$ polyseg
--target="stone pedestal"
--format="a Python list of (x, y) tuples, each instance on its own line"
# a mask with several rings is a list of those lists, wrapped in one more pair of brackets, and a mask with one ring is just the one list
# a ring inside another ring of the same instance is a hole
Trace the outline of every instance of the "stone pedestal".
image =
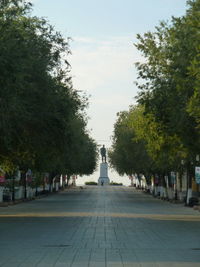
[(105, 185), (109, 185), (110, 181), (108, 177), (108, 164), (105, 162), (104, 162), (100, 164), (100, 176), (98, 180), (98, 185), (103, 185), (101, 184)]

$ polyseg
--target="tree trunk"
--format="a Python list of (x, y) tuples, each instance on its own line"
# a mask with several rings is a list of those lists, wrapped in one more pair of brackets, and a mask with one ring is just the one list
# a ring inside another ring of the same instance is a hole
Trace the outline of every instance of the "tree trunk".
[(181, 170), (179, 174), (179, 180), (180, 184), (179, 182), (180, 187), (179, 196), (179, 200), (181, 200), (181, 202), (183, 198), (182, 195), (182, 187), (183, 181), (182, 183), (183, 170)]
[(70, 176), (71, 175), (67, 174), (67, 184), (66, 184), (68, 188), (70, 177)]
[(24, 199), (27, 199), (27, 189), (26, 176), (26, 172), (24, 171), (22, 171), (21, 174), (22, 181), (24, 189)]
[(14, 203), (15, 199), (15, 178), (13, 173), (12, 180), (12, 200)]
[(165, 178), (165, 174), (161, 174), (161, 198), (166, 198), (167, 197), (166, 186)]
[(52, 192), (52, 187), (53, 179), (55, 178), (56, 174), (57, 173), (53, 172), (49, 174), (49, 192)]

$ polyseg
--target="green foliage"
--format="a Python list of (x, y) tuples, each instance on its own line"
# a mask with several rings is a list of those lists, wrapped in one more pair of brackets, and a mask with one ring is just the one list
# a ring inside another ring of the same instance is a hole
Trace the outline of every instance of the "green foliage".
[(89, 182), (85, 182), (85, 185), (97, 185), (97, 182), (91, 181), (87, 181)]
[(111, 185), (119, 186), (123, 186), (123, 183), (119, 183), (111, 181), (110, 184)]
[[(50, 172), (53, 174), (67, 173), (85, 174), (92, 173), (96, 166), (96, 153), (97, 147), (94, 141), (90, 137), (86, 129), (87, 122), (84, 118), (84, 111), (87, 105), (87, 99), (80, 97), (73, 87), (70, 74), (70, 67), (66, 59), (70, 52), (68, 42), (44, 19), (30, 16), (32, 5), (22, 0), (5, 0), (0, 2), (0, 108), (0, 166), (10, 172), (14, 170), (19, 166), (20, 169), (25, 171), (29, 168), (37, 172)], [(84, 164), (82, 164), (82, 159), (85, 159)]]
[(196, 154), (199, 154), (200, 146), (200, 57), (199, 49), (200, 47), (200, 37), (199, 33), (200, 23), (200, 0), (194, 1), (188, 1), (188, 9), (184, 17), (177, 18), (173, 17), (170, 23), (161, 22), (156, 28), (154, 32), (148, 32), (143, 35), (137, 35), (138, 41), (135, 45), (144, 57), (145, 61), (135, 64), (138, 71), (138, 80), (137, 85), (140, 90), (137, 97), (137, 105), (131, 108), (126, 112), (120, 112), (115, 124), (112, 149), (109, 153), (111, 165), (121, 174), (143, 173), (146, 177), (153, 173), (163, 176), (172, 170), (178, 170), (180, 167), (181, 159), (185, 159), (185, 162), (190, 162), (194, 160)]
[(109, 160), (112, 167), (115, 168), (120, 175), (126, 174), (131, 175), (134, 173), (140, 173), (149, 169), (151, 169), (152, 162), (148, 154), (143, 140), (136, 139), (136, 133), (135, 129), (131, 125), (131, 112), (122, 112), (118, 114), (118, 119), (115, 125), (114, 129), (113, 144), (111, 149), (109, 152)]
[(153, 115), (157, 123), (162, 125), (163, 131), (173, 142), (173, 138), (178, 139), (182, 145), (184, 151), (187, 151), (187, 157), (191, 159), (199, 150), (200, 146), (199, 129), (198, 131), (199, 117), (198, 113), (199, 105), (198, 91), (199, 89), (199, 41), (200, 1), (188, 1), (189, 8), (185, 16), (178, 18), (172, 18), (171, 24), (161, 23), (153, 33), (148, 33), (143, 36), (138, 35), (138, 42), (137, 47), (143, 54), (146, 59), (144, 64), (137, 63), (139, 78), (142, 78), (146, 82), (139, 86), (141, 91), (138, 97), (138, 102), (145, 106), (145, 113)]

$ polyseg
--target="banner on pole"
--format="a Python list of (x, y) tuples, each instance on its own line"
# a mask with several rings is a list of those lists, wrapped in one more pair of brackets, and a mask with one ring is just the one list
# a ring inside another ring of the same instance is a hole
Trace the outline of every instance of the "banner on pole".
[(176, 184), (176, 172), (171, 172), (171, 182), (173, 185)]
[(5, 176), (4, 175), (0, 175), (0, 183), (5, 183)]
[(195, 167), (195, 180), (197, 184), (200, 184), (200, 167)]

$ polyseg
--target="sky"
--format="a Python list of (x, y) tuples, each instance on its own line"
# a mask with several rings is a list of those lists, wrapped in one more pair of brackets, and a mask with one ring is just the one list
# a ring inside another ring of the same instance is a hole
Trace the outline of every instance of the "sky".
[[(135, 98), (138, 90), (134, 83), (138, 77), (134, 63), (144, 60), (133, 44), (137, 42), (136, 34), (142, 34), (148, 31), (153, 31), (160, 21), (170, 21), (172, 16), (178, 17), (184, 15), (186, 10), (186, 0), (32, 0), (33, 4), (33, 14), (39, 17), (45, 17), (54, 28), (61, 33), (63, 37), (71, 37), (70, 48), (72, 52), (68, 59), (72, 67), (72, 73), (74, 87), (81, 92), (85, 92), (89, 97), (89, 106), (87, 113), (89, 117), (88, 128), (92, 137), (96, 140), (99, 145), (105, 144), (106, 148), (111, 147), (111, 137), (113, 133), (113, 127), (117, 118), (116, 114), (121, 111), (128, 110), (129, 106), (135, 103)], [(113, 180), (122, 181), (114, 171), (111, 175), (115, 176)], [(95, 181), (98, 176), (98, 171), (93, 176)]]

